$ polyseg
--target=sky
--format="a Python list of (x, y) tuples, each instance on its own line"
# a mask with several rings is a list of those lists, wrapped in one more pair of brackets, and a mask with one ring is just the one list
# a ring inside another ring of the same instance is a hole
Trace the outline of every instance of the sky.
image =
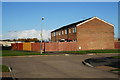
[[(114, 25), (114, 28), (115, 38), (118, 37), (118, 3), (116, 2), (2, 2), (2, 34), (0, 34), (1, 37), (2, 35), (2, 39), (6, 39), (23, 38), (40, 38), (41, 28), (42, 25), (43, 33), (43, 38), (46, 39), (50, 38), (50, 32), (65, 25), (69, 24), (86, 19), (91, 17), (96, 16)], [(44, 21), (43, 23), (41, 19), (43, 17), (44, 17)]]

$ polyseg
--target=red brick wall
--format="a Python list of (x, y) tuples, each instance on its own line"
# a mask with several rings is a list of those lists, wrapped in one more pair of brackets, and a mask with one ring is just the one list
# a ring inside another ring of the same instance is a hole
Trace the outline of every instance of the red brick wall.
[(18, 50), (18, 46), (17, 43), (12, 43), (11, 46), (11, 50)]
[(23, 50), (23, 43), (17, 43), (18, 48), (16, 49), (19, 50)]
[[(40, 49), (41, 46), (41, 43), (31, 43), (31, 45), (32, 51), (39, 52), (40, 52), (41, 47)], [(42, 51), (44, 51), (44, 43), (42, 43)]]
[(59, 43), (53, 42), (51, 43), (45, 43), (45, 51), (59, 51)]
[(40, 43), (31, 43), (32, 52), (33, 51), (40, 52)]
[(120, 49), (120, 42), (116, 42), (114, 43), (115, 45), (115, 49)]
[(76, 47), (78, 46), (76, 44), (78, 43), (74, 42), (53, 42), (51, 43), (45, 43), (45, 51), (76, 51), (78, 49)]
[[(95, 18), (95, 19), (92, 20), (86, 23), (79, 26), (77, 26), (77, 39), (78, 47), (76, 48), (79, 50), (83, 50), (98, 49), (114, 49), (114, 30), (113, 26), (109, 25), (108, 24), (101, 21)], [(78, 49), (80, 46), (81, 48), (82, 49)]]
[(77, 45), (76, 47), (77, 43), (75, 42), (60, 42), (59, 45), (59, 51), (76, 51), (77, 49)]

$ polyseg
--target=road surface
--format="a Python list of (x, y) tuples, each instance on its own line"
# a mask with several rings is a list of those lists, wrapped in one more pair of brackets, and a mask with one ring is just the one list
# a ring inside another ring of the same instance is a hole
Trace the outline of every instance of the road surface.
[(5, 57), (1, 58), (3, 59), (3, 64), (5, 64), (12, 67), (12, 70), (14, 74), (14, 77), (19, 78), (118, 78), (118, 75), (113, 73), (97, 69), (98, 68), (89, 67), (82, 64), (81, 62), (85, 59), (93, 57), (110, 56), (114, 54), (108, 54), (102, 55), (104, 54), (100, 54), (98, 55), (68, 55), (64, 56), (66, 55), (54, 56), (37, 56), (21, 57)]

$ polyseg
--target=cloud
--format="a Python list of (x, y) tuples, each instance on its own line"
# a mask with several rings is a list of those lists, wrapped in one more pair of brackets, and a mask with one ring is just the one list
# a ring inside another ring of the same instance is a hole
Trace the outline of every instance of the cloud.
[[(31, 29), (33, 30), (29, 30), (17, 31), (11, 31), (5, 34), (4, 33), (2, 39), (15, 39), (18, 38), (16, 39), (21, 38), (36, 38), (41, 39), (40, 33), (42, 32), (39, 30)], [(45, 30), (43, 29), (42, 31), (43, 39), (46, 40), (49, 38), (50, 38), (50, 34), (51, 30)]]
[(0, 41), (2, 39), (2, 35), (0, 33)]

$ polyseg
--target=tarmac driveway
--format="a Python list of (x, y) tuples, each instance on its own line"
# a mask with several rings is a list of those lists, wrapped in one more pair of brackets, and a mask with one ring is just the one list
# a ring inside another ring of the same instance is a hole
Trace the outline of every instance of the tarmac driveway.
[[(26, 57), (4, 57), (3, 60), (3, 64), (5, 64), (12, 67), (13, 70), (12, 70), (14, 74), (14, 77), (19, 78), (118, 78), (118, 74), (117, 76), (116, 74), (101, 70), (97, 69), (98, 68), (93, 68), (83, 65), (81, 62), (86, 59), (92, 57), (98, 57), (102, 55), (73, 55), (67, 56), (61, 55), (59, 56), (36, 56), (32, 57), (34, 56)], [(104, 55), (106, 56), (110, 56), (110, 54), (108, 55)]]

